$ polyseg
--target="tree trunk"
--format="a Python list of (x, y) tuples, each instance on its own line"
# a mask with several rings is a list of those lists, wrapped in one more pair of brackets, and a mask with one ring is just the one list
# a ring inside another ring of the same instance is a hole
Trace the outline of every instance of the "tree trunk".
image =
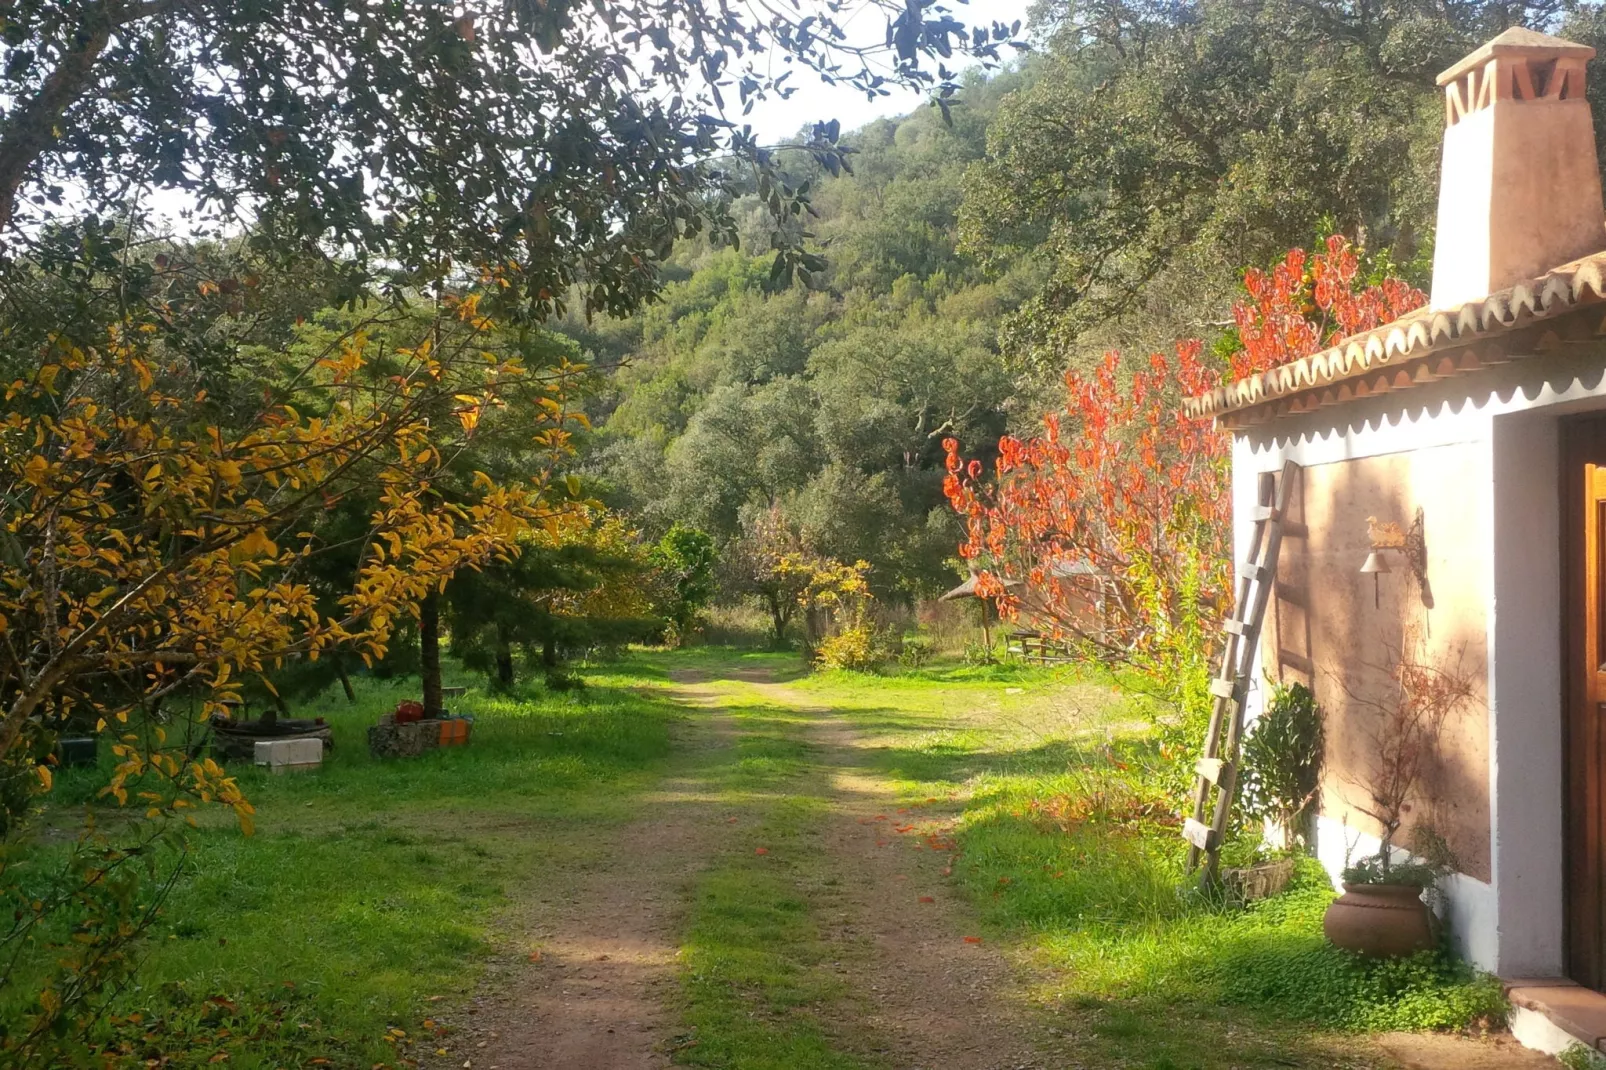
[(59, 136), (56, 128), (67, 109), (81, 97), (92, 81), (95, 67), (116, 28), (106, 4), (87, 7), (82, 21), (74, 32), (56, 67), (46, 76), (37, 94), (18, 106), (0, 137), (0, 233), (10, 227), (23, 180), (37, 159)]
[(555, 640), (554, 636), (549, 635), (543, 640), (542, 657), (542, 665), (548, 668), (555, 668), (558, 663)]
[(511, 646), (506, 635), (505, 628), (499, 624), (497, 630), (496, 668), (498, 684), (507, 689), (513, 685), (515, 677)]
[(440, 651), (439, 647), (440, 631), (438, 594), (432, 590), (420, 604), (420, 618), (419, 623), (423, 704), (426, 716), (438, 717), (442, 710)]
[(260, 721), (263, 726), (271, 728), (276, 726), (280, 713), (288, 720), (291, 712), (282, 697), (276, 692), (270, 691), (271, 706), (261, 716)]
[(784, 642), (784, 635), (787, 622), (786, 616), (783, 612), (782, 603), (778, 596), (771, 594), (766, 596), (772, 618), (773, 633), (772, 642), (775, 649), (780, 649)]
[(337, 674), (349, 703), (356, 703), (355, 692), (344, 663), (344, 656), (338, 653), (334, 655)]

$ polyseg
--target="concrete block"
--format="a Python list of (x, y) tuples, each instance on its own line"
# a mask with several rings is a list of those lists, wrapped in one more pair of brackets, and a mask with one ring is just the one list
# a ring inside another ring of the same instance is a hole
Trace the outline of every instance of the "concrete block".
[[(1513, 1005), (1512, 1032), (1526, 1046), (1553, 1053), (1566, 1047), (1565, 1038), (1570, 1038), (1589, 1049), (1606, 1050), (1606, 996), (1565, 979), (1544, 979), (1538, 984), (1532, 979), (1523, 979), (1519, 982), (1506, 982), (1507, 995)], [(1548, 1030), (1540, 1021), (1549, 1022)], [(1530, 1014), (1517, 1014), (1527, 1010)]]
[(254, 747), (254, 762), (258, 765), (268, 766), (276, 771), (288, 768), (302, 768), (320, 765), (323, 757), (323, 741), (317, 737), (279, 740), (257, 741)]

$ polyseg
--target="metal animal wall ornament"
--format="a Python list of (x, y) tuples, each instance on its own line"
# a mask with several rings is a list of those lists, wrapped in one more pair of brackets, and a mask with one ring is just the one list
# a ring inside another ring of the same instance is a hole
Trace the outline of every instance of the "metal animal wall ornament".
[(1397, 522), (1379, 520), (1375, 517), (1367, 517), (1368, 537), (1370, 552), (1360, 571), (1374, 576), (1374, 605), (1379, 605), (1378, 576), (1393, 572), (1386, 555), (1388, 551), (1397, 551), (1403, 555), (1411, 575), (1416, 582), (1423, 607), (1433, 608), (1433, 595), (1427, 575), (1427, 556), (1425, 542), (1425, 512), (1419, 505), (1409, 528), (1403, 530)]

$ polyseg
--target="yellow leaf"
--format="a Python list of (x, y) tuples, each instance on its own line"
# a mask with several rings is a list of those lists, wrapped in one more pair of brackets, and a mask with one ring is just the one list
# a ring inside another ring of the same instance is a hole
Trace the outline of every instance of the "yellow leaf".
[(35, 770), (43, 790), (48, 792), (52, 789), (53, 783), (53, 775), (51, 770), (45, 765), (36, 765)]
[(277, 554), (277, 548), (275, 544), (261, 528), (256, 528), (246, 535), (239, 544), (240, 551), (247, 556), (255, 556), (263, 554), (273, 556)]
[(44, 486), (47, 481), (49, 464), (43, 456), (35, 454), (23, 466), (24, 481), (36, 486)]

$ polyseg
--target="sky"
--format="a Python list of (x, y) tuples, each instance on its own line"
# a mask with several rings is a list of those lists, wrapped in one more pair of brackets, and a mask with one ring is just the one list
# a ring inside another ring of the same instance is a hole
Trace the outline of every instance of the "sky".
[[(843, 130), (853, 130), (879, 118), (904, 115), (924, 105), (929, 97), (918, 91), (894, 88), (889, 96), (867, 101), (863, 93), (841, 86), (830, 86), (801, 70), (792, 80), (799, 88), (787, 101), (773, 100), (759, 103), (743, 121), (751, 124), (762, 141), (773, 142), (792, 137), (803, 125), (834, 118), (839, 120)], [(965, 4), (952, 3), (955, 16), (968, 24), (1025, 21), (1028, 9), (1035, 0), (971, 0)], [(962, 70), (973, 64), (959, 62), (955, 67)], [(879, 17), (866, 5), (867, 17)], [(1014, 49), (1004, 49), (1006, 57), (1014, 54)]]

